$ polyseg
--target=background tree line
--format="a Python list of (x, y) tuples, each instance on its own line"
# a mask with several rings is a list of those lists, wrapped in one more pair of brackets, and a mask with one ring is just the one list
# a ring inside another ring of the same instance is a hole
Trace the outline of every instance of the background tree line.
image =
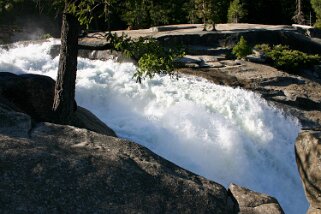
[[(293, 18), (296, 12), (298, 0), (258, 0), (254, 1), (246, 0), (169, 0), (165, 1), (153, 0), (104, 0), (109, 4), (103, 4), (96, 7), (94, 13), (101, 14), (104, 12), (104, 16), (99, 16), (93, 15), (93, 19), (90, 25), (91, 30), (125, 29), (127, 28), (132, 29), (147, 28), (158, 25), (192, 23), (202, 23), (207, 22), (214, 23), (241, 22), (267, 24), (291, 24), (297, 22)], [(1, 9), (7, 8), (0, 13), (0, 19), (1, 23), (12, 22), (18, 17), (15, 15), (23, 13), (32, 15), (41, 12), (47, 15), (53, 20), (57, 17), (61, 21), (61, 16), (62, 6), (59, 0), (35, 0), (31, 1), (11, 0), (15, 2), (15, 7), (11, 8), (9, 1), (1, 0)], [(320, 0), (299, 0), (301, 6), (300, 9), (306, 24), (315, 23), (317, 17), (321, 18), (321, 15), (316, 15), (314, 10), (321, 10)], [(312, 9), (311, 2), (317, 6)], [(61, 11), (56, 9), (60, 7)]]

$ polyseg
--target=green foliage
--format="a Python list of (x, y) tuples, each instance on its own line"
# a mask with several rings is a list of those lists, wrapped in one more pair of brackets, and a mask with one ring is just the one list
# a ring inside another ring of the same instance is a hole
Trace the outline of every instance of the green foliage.
[[(226, 22), (227, 10), (229, 5), (229, 1), (223, 0), (188, 0), (184, 5), (183, 10), (186, 11), (187, 17), (190, 23), (197, 23), (210, 24), (221, 23)], [(176, 0), (171, 0), (174, 1)]]
[(274, 62), (274, 65), (279, 68), (281, 68), (287, 70), (291, 70), (295, 71), (299, 69), (300, 68), (308, 67), (317, 63), (321, 63), (320, 62), (321, 59), (319, 55), (309, 55), (300, 51), (296, 50), (292, 50), (285, 46), (279, 45), (275, 45), (271, 51), (267, 53), (267, 56), (271, 58)]
[(300, 51), (296, 50), (291, 50), (288, 46), (280, 45), (276, 45), (271, 48), (269, 45), (265, 44), (260, 44), (262, 45), (257, 45), (254, 47), (263, 52), (264, 52), (267, 57), (271, 59), (275, 67), (289, 71), (293, 71), (294, 72), (302, 68), (310, 67), (316, 64), (319, 64), (321, 60), (321, 56), (319, 55), (310, 55)]
[(245, 37), (241, 36), (240, 41), (233, 47), (232, 52), (238, 59), (243, 58), (252, 53), (252, 49), (250, 47), (247, 43), (247, 41), (243, 38)]
[[(80, 25), (84, 25), (88, 28), (90, 23), (91, 23), (95, 16), (100, 17), (105, 16), (105, 20), (107, 21), (111, 12), (111, 8), (119, 1), (115, 0), (83, 0), (79, 1), (75, 0), (70, 0), (65, 2), (67, 2), (66, 12), (75, 15), (78, 19)], [(58, 3), (63, 0), (54, 0)], [(98, 10), (99, 8), (103, 8), (103, 10)]]
[(166, 24), (177, 23), (186, 23), (186, 4), (184, 0), (171, 0), (167, 1), (151, 0), (127, 0), (122, 2), (120, 5), (122, 13), (121, 17), (127, 24), (131, 29), (146, 28), (153, 26)]
[(133, 29), (142, 28), (146, 28), (150, 26), (151, 21), (150, 21), (148, 5), (144, 4), (144, 1), (140, 0), (128, 0), (130, 1), (125, 1), (123, 4), (124, 8), (124, 12), (122, 15), (122, 19), (126, 22), (128, 26)]
[(317, 20), (316, 19), (315, 27), (320, 28), (321, 30), (321, 0), (311, 0), (311, 5), (314, 10), (315, 11)]
[(67, 12), (73, 14), (77, 17), (79, 22), (81, 25), (85, 25), (88, 29), (88, 27), (93, 18), (93, 13), (92, 15), (93, 10), (96, 5), (96, 1), (94, 0), (82, 0), (84, 1), (80, 1), (80, 3), (76, 3), (72, 1), (67, 6)]
[(233, 0), (230, 4), (228, 11), (228, 22), (231, 23), (237, 23), (244, 18), (247, 14), (246, 9), (245, 11), (244, 6), (241, 2), (240, 4), (240, 0)]
[(184, 51), (180, 48), (167, 48), (161, 45), (156, 39), (152, 38), (145, 38), (141, 37), (137, 40), (133, 40), (126, 35), (117, 36), (116, 34), (109, 34), (108, 39), (110, 43), (115, 50), (123, 52), (126, 56), (134, 58), (138, 61), (138, 68), (134, 74), (134, 78), (136, 78), (137, 82), (141, 82), (142, 78), (148, 77), (151, 78), (156, 74), (166, 74), (173, 75), (174, 69), (176, 66), (175, 60), (180, 57), (184, 56)]

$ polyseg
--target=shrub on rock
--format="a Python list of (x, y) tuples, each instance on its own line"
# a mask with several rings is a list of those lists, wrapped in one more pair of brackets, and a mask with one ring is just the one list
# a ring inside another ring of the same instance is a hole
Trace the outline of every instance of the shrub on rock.
[(243, 36), (242, 36), (237, 44), (233, 47), (232, 52), (235, 56), (239, 59), (243, 58), (252, 53), (252, 49), (250, 47), (247, 43), (247, 42), (244, 38)]
[(321, 56), (316, 54), (314, 55), (305, 53), (297, 50), (293, 50), (288, 47), (289, 46), (280, 45), (276, 45), (272, 47), (271, 47), (267, 44), (261, 44), (254, 47), (256, 50), (264, 53), (266, 57), (268, 57), (275, 67), (278, 68), (293, 72), (297, 71), (302, 68), (314, 67), (312, 66), (318, 64), (319, 64), (321, 60)]

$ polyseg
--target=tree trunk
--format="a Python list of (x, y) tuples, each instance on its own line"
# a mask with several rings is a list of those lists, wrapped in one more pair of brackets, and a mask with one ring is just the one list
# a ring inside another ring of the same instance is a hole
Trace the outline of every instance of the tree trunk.
[(305, 20), (301, 5), (302, 1), (303, 0), (296, 0), (296, 8), (295, 15), (292, 19), (298, 24), (302, 24), (301, 25), (305, 24)]
[(75, 86), (77, 67), (78, 43), (78, 34), (79, 24), (77, 18), (73, 15), (67, 12), (66, 8), (67, 8), (68, 1), (66, 1), (65, 9), (63, 15), (62, 21), (61, 36), (61, 43), (59, 65), (58, 70), (58, 74), (55, 87), (55, 93), (54, 97), (53, 110), (56, 115), (57, 123), (66, 124), (70, 121), (71, 116), (75, 108), (76, 108), (74, 100), (75, 98)]

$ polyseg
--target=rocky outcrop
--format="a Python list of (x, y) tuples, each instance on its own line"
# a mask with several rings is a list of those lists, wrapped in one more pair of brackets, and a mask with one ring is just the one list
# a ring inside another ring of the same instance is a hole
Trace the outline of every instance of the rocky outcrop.
[(1, 212), (8, 213), (31, 213), (56, 212), (71, 213), (75, 212), (86, 213), (169, 213), (175, 212), (180, 213), (227, 213), (226, 208), (227, 193), (224, 187), (216, 183), (182, 169), (154, 154), (150, 151), (134, 143), (124, 140), (69, 126), (65, 126), (48, 123), (37, 123), (32, 127), (30, 117), (26, 114), (15, 112), (10, 109), (1, 107), (0, 140), (0, 157), (1, 163), (0, 172)]
[(229, 198), (230, 196), (232, 202), (230, 208), (230, 209), (232, 213), (246, 214), (261, 214), (263, 213), (284, 214), (284, 213), (277, 200), (274, 198), (267, 195), (255, 192), (252, 191), (246, 188), (233, 184), (231, 184), (228, 189), (229, 193)]
[(303, 131), (298, 137), (296, 141), (295, 147), (296, 159), (302, 182), (304, 187), (305, 193), (309, 202), (311, 207), (309, 209), (308, 214), (321, 214), (321, 131)]
[[(52, 111), (52, 106), (54, 94), (55, 81), (49, 77), (40, 75), (29, 74), (21, 75), (17, 75), (10, 73), (0, 72), (0, 101), (5, 102), (7, 105), (11, 105), (11, 108), (31, 116), (34, 121), (50, 122), (55, 121), (55, 115)], [(94, 115), (85, 109), (80, 107), (76, 108), (71, 120), (70, 125), (86, 129), (111, 136), (116, 136), (115, 132), (111, 129)], [(75, 106), (77, 106), (75, 101)]]
[(260, 94), (273, 105), (298, 118), (299, 119), (303, 129), (312, 129), (317, 130), (321, 129), (321, 77), (319, 77), (317, 72), (312, 70), (303, 70), (298, 74), (293, 74), (279, 70), (270, 66), (239, 60), (234, 61), (234, 64), (230, 64), (231, 60), (220, 60), (219, 62), (225, 66), (217, 69), (209, 66), (205, 68), (183, 68), (179, 69), (179, 72), (191, 75), (199, 76), (205, 78), (214, 83), (234, 87), (241, 87), (248, 90), (254, 91)]
[(307, 53), (317, 54), (321, 52), (321, 44), (308, 37), (301, 33), (294, 30), (276, 30), (254, 29), (249, 30), (228, 31), (208, 32), (200, 32), (191, 34), (173, 34), (161, 35), (156, 38), (167, 46), (179, 45), (183, 45), (188, 47), (193, 46), (199, 45), (204, 46), (215, 48), (222, 47), (227, 47), (231, 48), (238, 42), (241, 36), (245, 38), (250, 45), (253, 45), (265, 43), (273, 45), (279, 44), (288, 45), (293, 49), (297, 49)]

